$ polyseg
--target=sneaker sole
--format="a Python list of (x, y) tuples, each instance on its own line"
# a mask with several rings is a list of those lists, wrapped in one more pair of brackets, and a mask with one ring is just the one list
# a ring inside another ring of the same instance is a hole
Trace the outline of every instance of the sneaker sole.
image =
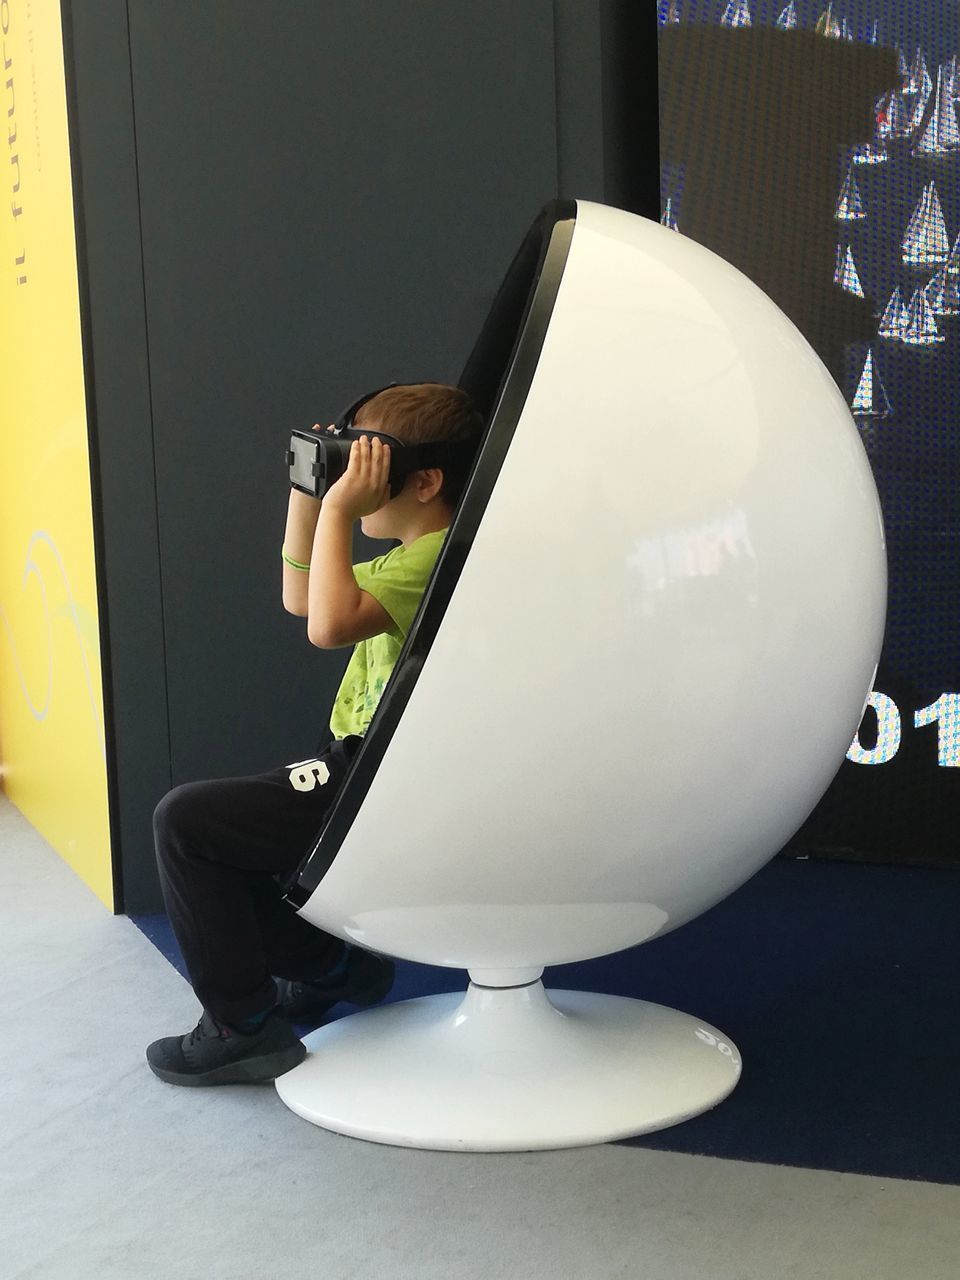
[(279, 1052), (226, 1064), (203, 1073), (181, 1073), (168, 1070), (149, 1063), (151, 1070), (162, 1080), (169, 1083), (189, 1087), (203, 1087), (213, 1085), (262, 1083), (270, 1081), (299, 1065), (307, 1055), (306, 1047), (301, 1043)]

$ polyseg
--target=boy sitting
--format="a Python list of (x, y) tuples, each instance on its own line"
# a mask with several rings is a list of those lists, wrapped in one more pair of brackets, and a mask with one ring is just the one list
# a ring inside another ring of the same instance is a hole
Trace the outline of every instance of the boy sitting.
[[(291, 488), (283, 551), (283, 607), (307, 619), (307, 638), (320, 648), (355, 647), (332, 708), (330, 727), (334, 739), (318, 756), (258, 775), (184, 784), (168, 792), (155, 810), (154, 827), (159, 874), (167, 912), (203, 1014), (191, 1033), (156, 1040), (145, 1051), (150, 1068), (167, 1083), (195, 1086), (271, 1080), (300, 1063), (307, 1053), (290, 1020), (319, 1015), (342, 998), (369, 1005), (386, 995), (392, 983), (393, 965), (314, 927), (284, 901), (279, 883), (298, 867), (318, 833), (366, 731), (416, 613), (472, 462), (471, 449), (462, 450), (463, 465), (422, 469), (408, 475), (401, 491), (389, 500), (390, 445), (364, 436), (352, 444), (347, 469), (320, 501)], [(391, 387), (362, 403), (352, 425), (387, 434), (408, 443), (478, 441), (482, 423), (467, 394), (455, 387), (428, 383)], [(366, 536), (400, 540), (401, 545), (369, 563), (352, 565), (352, 533), (357, 518)]]

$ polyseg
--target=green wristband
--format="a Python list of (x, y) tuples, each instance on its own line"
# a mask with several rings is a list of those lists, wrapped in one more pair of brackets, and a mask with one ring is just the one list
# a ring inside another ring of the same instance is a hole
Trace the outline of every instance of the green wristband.
[(299, 562), (288, 555), (284, 547), (281, 553), (283, 562), (295, 569), (302, 572), (309, 572), (310, 565)]

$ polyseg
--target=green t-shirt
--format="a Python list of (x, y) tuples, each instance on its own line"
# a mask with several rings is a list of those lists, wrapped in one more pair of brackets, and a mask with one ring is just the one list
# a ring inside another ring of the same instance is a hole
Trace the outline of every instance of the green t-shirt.
[(365, 733), (396, 662), (419, 605), (446, 533), (445, 529), (424, 535), (407, 547), (400, 545), (381, 557), (354, 566), (354, 575), (359, 587), (373, 595), (394, 621), (394, 625), (390, 630), (358, 643), (355, 647), (334, 702), (330, 722), (331, 731), (336, 739)]

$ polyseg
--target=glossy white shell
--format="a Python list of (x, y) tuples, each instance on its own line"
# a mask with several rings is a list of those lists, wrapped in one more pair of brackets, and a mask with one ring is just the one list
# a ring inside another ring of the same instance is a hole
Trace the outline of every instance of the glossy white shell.
[(816, 354), (785, 315), (739, 271), (689, 239), (626, 212), (580, 201), (571, 247), (546, 339), (512, 445), (423, 671), (341, 851), (302, 913), (320, 926), (397, 957), (472, 969), (511, 969), (573, 961), (625, 948), (682, 924), (732, 892), (785, 844), (826, 790), (854, 737), (876, 670), (885, 616), (886, 568), (882, 522), (871, 470), (846, 403)]

